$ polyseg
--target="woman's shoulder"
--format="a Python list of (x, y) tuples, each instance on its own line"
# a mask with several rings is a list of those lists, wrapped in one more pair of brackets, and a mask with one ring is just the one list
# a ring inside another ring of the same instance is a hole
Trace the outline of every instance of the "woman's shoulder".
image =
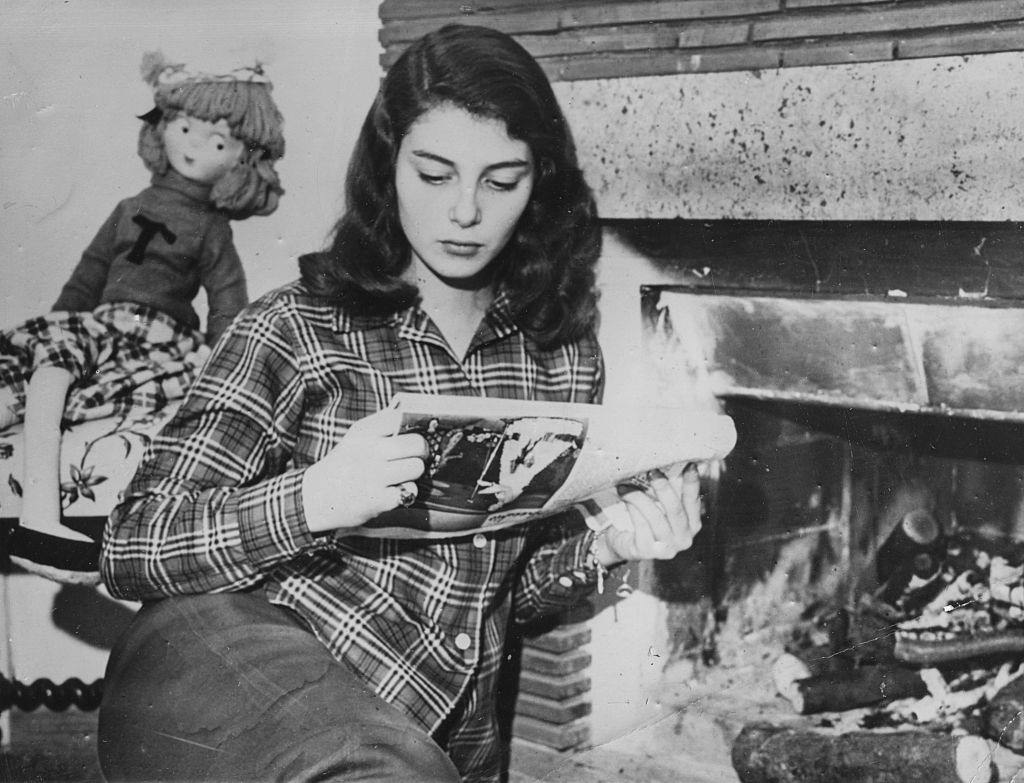
[(531, 341), (527, 340), (531, 347), (531, 352), (540, 355), (547, 355), (559, 360), (574, 364), (588, 365), (589, 364), (598, 365), (602, 364), (602, 353), (596, 330), (591, 328), (584, 331), (574, 338), (545, 348), (539, 348)]
[(331, 328), (339, 321), (339, 308), (324, 298), (310, 293), (300, 278), (265, 292), (253, 300), (240, 313), (239, 318), (266, 323), (280, 327), (285, 324), (298, 322), (315, 327), (321, 326)]

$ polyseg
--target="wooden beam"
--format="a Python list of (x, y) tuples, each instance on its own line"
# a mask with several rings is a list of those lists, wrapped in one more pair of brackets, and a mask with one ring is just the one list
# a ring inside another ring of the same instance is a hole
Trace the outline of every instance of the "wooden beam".
[(853, 36), (820, 40), (803, 40), (793, 42), (782, 47), (781, 67), (792, 67), (860, 62), (875, 62), (895, 59), (897, 46), (891, 35), (883, 36)]
[(449, 13), (424, 15), (400, 15), (382, 6), (381, 15), (385, 22), (380, 34), (381, 43), (385, 45), (411, 41), (429, 31), (449, 23), (478, 24), (495, 27), (511, 34), (537, 33), (589, 27), (624, 25), (645, 25), (650, 23), (708, 19), (751, 15), (775, 12), (780, 9), (780, 0), (690, 0), (682, 4), (676, 0), (652, 0), (621, 3), (603, 3), (590, 1), (585, 3), (542, 3), (528, 8), (512, 9), (499, 5), (492, 7), (466, 3), (467, 10), (449, 8)]
[(907, 2), (884, 8), (854, 7), (838, 12), (798, 12), (775, 15), (756, 22), (752, 25), (751, 38), (756, 41), (857, 34), (1020, 20), (1024, 19), (1024, 0), (974, 0), (968, 3), (957, 0), (946, 2)]
[(970, 27), (924, 33), (917, 33), (901, 35), (895, 40), (898, 59), (919, 58), (1023, 50), (1024, 46), (1024, 22), (1012, 22), (1003, 24), (980, 27)]
[(778, 68), (781, 63), (781, 49), (771, 46), (740, 46), (700, 50), (663, 50), (615, 52), (590, 55), (540, 58), (540, 63), (551, 79), (564, 81), (656, 75), (685, 74), (741, 70)]
[(440, 0), (428, 4), (412, 0), (385, 0), (379, 11), (383, 24), (378, 36), (384, 50), (379, 62), (388, 69), (409, 42), (447, 23), (488, 25), (514, 35), (538, 59), (551, 79), (560, 81), (766, 69), (1024, 50), (1024, 0), (763, 0), (621, 0), (614, 2), (571, 0), (556, 4), (540, 0)]

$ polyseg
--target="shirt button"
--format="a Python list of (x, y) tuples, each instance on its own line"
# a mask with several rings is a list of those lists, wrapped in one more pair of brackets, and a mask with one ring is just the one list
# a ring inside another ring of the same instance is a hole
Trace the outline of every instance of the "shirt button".
[(472, 541), (473, 546), (478, 549), (482, 549), (486, 546), (487, 542), (485, 535), (479, 533), (473, 536)]
[(562, 586), (568, 588), (572, 587), (574, 583), (570, 576), (563, 576), (558, 579), (558, 583)]
[(459, 633), (454, 640), (454, 644), (458, 649), (463, 651), (468, 650), (472, 643), (469, 635), (465, 633)]

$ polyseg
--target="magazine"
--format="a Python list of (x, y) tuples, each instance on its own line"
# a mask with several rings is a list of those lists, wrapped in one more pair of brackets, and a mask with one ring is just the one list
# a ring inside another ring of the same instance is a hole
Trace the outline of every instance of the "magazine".
[(392, 403), (402, 414), (399, 432), (421, 433), (431, 451), (423, 475), (417, 482), (418, 496), (414, 504), (376, 517), (357, 531), (362, 536), (403, 538), (440, 538), (497, 529), (549, 516), (654, 469), (670, 469), (724, 458), (735, 445), (736, 433), (732, 420), (724, 414), (668, 408), (627, 409), (602, 405), (400, 393)]

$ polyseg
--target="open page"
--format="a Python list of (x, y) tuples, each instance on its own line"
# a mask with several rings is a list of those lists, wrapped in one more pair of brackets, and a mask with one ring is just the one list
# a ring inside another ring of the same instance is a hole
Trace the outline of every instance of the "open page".
[(736, 435), (732, 420), (728, 416), (701, 411), (655, 408), (625, 409), (604, 405), (525, 401), (455, 396), (398, 394), (393, 404), (403, 413), (400, 431), (421, 433), (431, 448), (424, 476), (417, 482), (419, 493), (416, 504), (377, 517), (358, 531), (362, 535), (403, 538), (446, 537), (509, 526), (553, 514), (575, 503), (650, 470), (721, 459), (734, 447)]

